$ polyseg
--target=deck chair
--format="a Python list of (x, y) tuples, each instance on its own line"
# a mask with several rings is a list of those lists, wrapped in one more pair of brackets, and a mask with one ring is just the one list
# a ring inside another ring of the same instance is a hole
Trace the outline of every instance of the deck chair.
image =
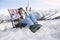
[[(19, 23), (19, 21), (17, 20), (12, 20), (12, 16), (15, 14), (18, 14), (18, 10), (16, 9), (8, 9), (8, 11), (11, 17), (11, 20), (13, 28), (16, 28), (21, 27), (19, 28), (24, 27), (28, 24), (24, 23)], [(13, 23), (16, 21), (18, 21), (18, 24), (16, 25)]]

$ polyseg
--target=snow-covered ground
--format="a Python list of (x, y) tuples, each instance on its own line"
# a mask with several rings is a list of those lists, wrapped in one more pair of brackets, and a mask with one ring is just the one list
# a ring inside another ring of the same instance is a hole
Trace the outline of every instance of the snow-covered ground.
[(12, 29), (14, 28), (11, 29), (8, 29), (4, 31), (0, 31), (0, 40), (60, 40), (60, 19), (56, 19), (58, 20), (50, 20), (38, 21), (39, 24), (42, 24), (42, 26), (36, 33), (32, 33), (28, 28), (29, 27), (21, 28), (23, 29), (17, 28)]
[[(38, 21), (39, 24), (42, 24), (42, 27), (36, 33), (33, 33), (29, 30), (28, 26), (24, 28), (21, 29), (20, 28), (12, 28), (12, 24), (11, 21), (10, 22), (6, 22), (6, 21), (2, 22), (2, 20), (6, 20), (7, 19), (8, 20), (8, 19), (11, 19), (10, 15), (7, 10), (0, 10), (0, 40), (60, 40), (60, 19), (56, 19), (56, 20), (41, 20), (41, 21)], [(44, 13), (43, 11), (40, 10), (40, 11), (36, 12), (36, 13), (40, 13), (36, 15), (39, 15), (40, 14), (40, 16), (37, 16), (37, 18), (39, 17), (39, 18), (46, 17), (46, 16), (50, 18), (53, 18), (57, 16), (60, 16), (60, 10), (58, 12), (55, 12), (56, 10), (55, 11), (52, 11), (50, 10), (50, 11), (45, 11)], [(54, 16), (49, 17), (50, 15), (52, 15), (54, 12), (58, 14), (55, 14)], [(44, 14), (44, 15), (41, 14)], [(4, 12), (3, 12), (4, 11)], [(45, 16), (44, 16), (45, 15)], [(2, 23), (1, 22), (2, 22)]]

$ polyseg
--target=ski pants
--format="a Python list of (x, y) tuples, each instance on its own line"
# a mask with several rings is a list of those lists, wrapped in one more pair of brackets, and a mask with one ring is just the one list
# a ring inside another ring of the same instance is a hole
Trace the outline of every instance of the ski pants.
[(37, 20), (34, 15), (33, 16), (30, 12), (29, 16), (27, 15), (25, 15), (25, 19), (23, 19), (19, 22), (22, 23), (26, 23), (30, 28), (31, 25), (35, 25), (33, 24), (37, 22)]

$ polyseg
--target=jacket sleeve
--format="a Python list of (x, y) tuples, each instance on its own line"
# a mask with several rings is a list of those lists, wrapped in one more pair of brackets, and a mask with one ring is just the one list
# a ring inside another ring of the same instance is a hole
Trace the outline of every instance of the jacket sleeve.
[(12, 16), (12, 20), (16, 20), (17, 21), (20, 16), (19, 14), (15, 14)]

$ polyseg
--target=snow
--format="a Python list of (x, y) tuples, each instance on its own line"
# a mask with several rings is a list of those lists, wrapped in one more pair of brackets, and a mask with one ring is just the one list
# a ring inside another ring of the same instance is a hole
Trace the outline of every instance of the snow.
[(60, 19), (56, 19), (58, 20), (50, 20), (38, 21), (38, 23), (43, 25), (36, 33), (32, 33), (29, 29), (28, 26), (24, 28), (20, 29), (21, 28), (15, 28), (7, 29), (4, 31), (0, 31), (0, 40), (60, 40)]
[(36, 19), (40, 20), (38, 19), (53, 19), (60, 16), (60, 9), (54, 9), (42, 10), (38, 10), (35, 9), (34, 11), (33, 9), (31, 13), (36, 17)]
[[(21, 29), (19, 28), (12, 28), (12, 24), (11, 21), (9, 22), (4, 21), (3, 23), (0, 23), (0, 40), (60, 40), (60, 19), (55, 19), (57, 20), (42, 20), (37, 22), (43, 26), (35, 33), (33, 33), (29, 30), (28, 26)], [(0, 10), (0, 21), (8, 19), (11, 19), (10, 15), (7, 10)], [(48, 14), (49, 12), (47, 12), (39, 11), (38, 13), (44, 13), (45, 16), (50, 15)], [(59, 14), (60, 12), (58, 12), (57, 14), (59, 17), (60, 15)], [(41, 17), (44, 15), (41, 14), (40, 18)], [(49, 18), (51, 18), (56, 16), (57, 15), (51, 17)], [(53, 14), (51, 11), (50, 12), (52, 14)], [(4, 12), (3, 13), (3, 11), (4, 11)]]

